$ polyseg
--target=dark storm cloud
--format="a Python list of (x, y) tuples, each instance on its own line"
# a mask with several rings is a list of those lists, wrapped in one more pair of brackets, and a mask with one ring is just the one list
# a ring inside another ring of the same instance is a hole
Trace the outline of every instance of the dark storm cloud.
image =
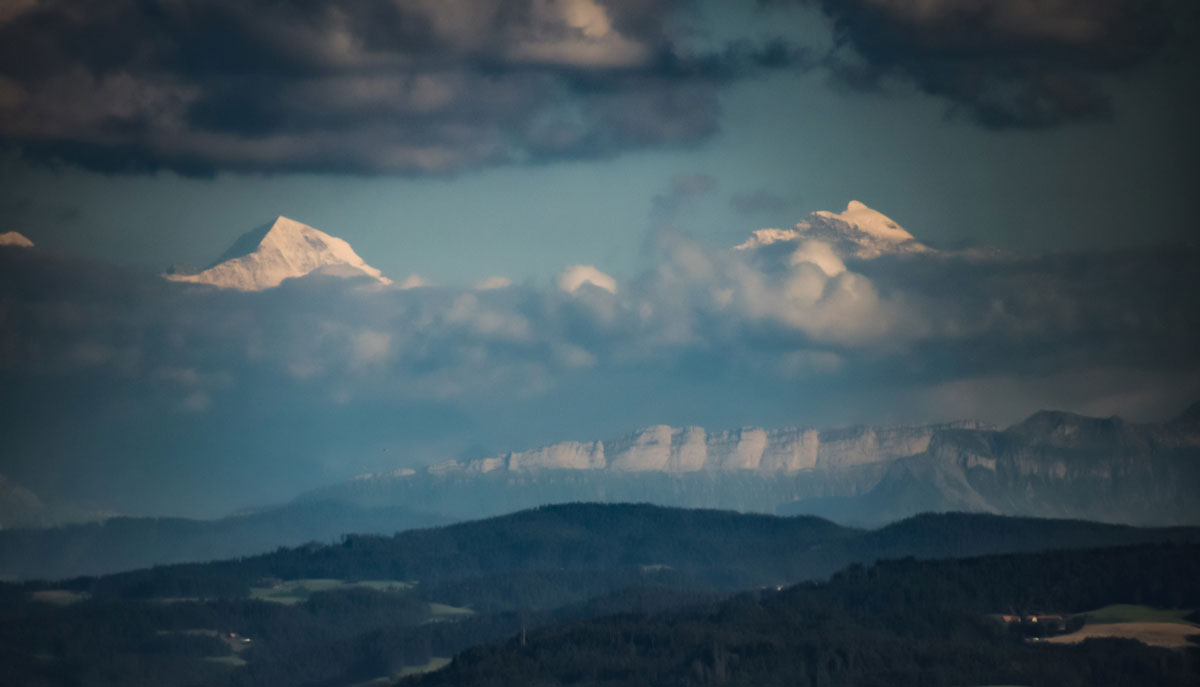
[(671, 42), (669, 22), (683, 0), (628, 2), (621, 0), (351, 0), (341, 3), (172, 0), (89, 2), (85, 0), (37, 0), (0, 15), (0, 139), (36, 159), (61, 160), (104, 171), (170, 169), (197, 174), (223, 169), (255, 171), (322, 170), (367, 173), (446, 173), (477, 166), (617, 154), (625, 150), (684, 145), (705, 139), (718, 128), (717, 85), (764, 68), (793, 66), (805, 58), (802, 52), (777, 43), (755, 46), (738, 42), (711, 54), (687, 54)]
[[(700, 53), (690, 49), (676, 19), (694, 4), (688, 0), (350, 0), (338, 3), (208, 0), (28, 0), (7, 5), (0, 15), (0, 142), (36, 160), (63, 161), (106, 172), (168, 170), (207, 175), (219, 170), (442, 174), (484, 166), (612, 156), (626, 151), (696, 144), (719, 130), (721, 86), (770, 69), (808, 69), (818, 62), (805, 48), (777, 39), (758, 44), (735, 40)], [(1098, 77), (1144, 63), (1170, 38), (1170, 22), (1161, 2), (1133, 0), (926, 0), (792, 0), (820, 7), (834, 19), (839, 46), (822, 61), (842, 80), (870, 89), (897, 75), (953, 102), (956, 109), (990, 127), (1046, 126), (1104, 115), (1110, 107)]]
[[(835, 22), (836, 39), (843, 48), (830, 55), (829, 65), (844, 82), (863, 88), (877, 87), (885, 78), (898, 76), (912, 80), (920, 89), (952, 101), (954, 108), (988, 127), (1042, 127), (1107, 115), (1111, 104), (1098, 79), (1104, 75), (1140, 65), (1161, 50), (1172, 37), (1171, 14), (1166, 3), (1153, 0), (821, 0), (799, 0), (804, 4), (818, 4)], [(767, 4), (788, 0), (763, 0)]]

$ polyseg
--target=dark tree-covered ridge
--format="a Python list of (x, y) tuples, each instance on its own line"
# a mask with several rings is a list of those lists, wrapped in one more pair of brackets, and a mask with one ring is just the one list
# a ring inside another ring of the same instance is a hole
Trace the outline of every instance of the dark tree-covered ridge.
[(468, 650), (442, 671), (400, 683), (406, 687), (553, 685), (781, 685), (795, 686), (1019, 684), (1040, 685), (1195, 685), (1200, 678), (1200, 647), (1176, 651), (1148, 647), (1132, 640), (1090, 640), (1077, 647), (1030, 643), (988, 615), (999, 610), (1053, 610), (1072, 613), (1114, 603), (1137, 603), (1169, 608), (1200, 607), (1200, 545), (1166, 544), (1106, 549), (1064, 551), (936, 561), (909, 559), (851, 566), (825, 583), (805, 583), (779, 592), (759, 591), (721, 602), (657, 614), (621, 615), (541, 629), (525, 638)]
[[(1090, 523), (957, 514), (924, 515), (873, 532), (847, 528), (813, 517), (781, 517), (639, 505), (563, 504), (467, 523), (382, 536), (348, 536), (336, 545), (312, 544), (234, 560), (165, 566), (107, 576), (0, 586), (0, 657), (15, 684), (173, 687), (177, 685), (289, 685), (320, 687), (356, 684), (522, 634), (541, 639), (540, 629), (614, 615), (635, 627), (679, 608), (707, 609), (732, 594), (755, 589), (759, 595), (800, 582), (825, 580), (839, 570), (847, 570), (836, 581), (889, 567), (853, 568), (887, 557), (947, 558), (1006, 552), (1060, 550), (1148, 543), (1177, 546), (1200, 541), (1200, 529), (1146, 529)], [(1004, 597), (964, 597), (914, 586), (908, 593), (947, 603), (945, 618), (954, 618), (959, 600), (974, 623), (983, 613), (1010, 612)], [(869, 637), (881, 630), (878, 622), (857, 621), (892, 606), (866, 606), (843, 624), (848, 636)], [(763, 614), (744, 602), (735, 613)], [(828, 614), (830, 607), (818, 603), (813, 609)], [(1042, 597), (1027, 598), (1031, 611)]]

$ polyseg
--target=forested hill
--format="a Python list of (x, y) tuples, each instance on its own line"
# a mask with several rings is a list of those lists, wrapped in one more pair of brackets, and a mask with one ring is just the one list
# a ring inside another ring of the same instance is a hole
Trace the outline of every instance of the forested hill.
[[(567, 504), (543, 507), (494, 518), (434, 528), (410, 530), (390, 536), (349, 535), (338, 545), (308, 545), (235, 560), (159, 567), (95, 578), (87, 577), (55, 583), (53, 587), (84, 591), (103, 598), (147, 598), (165, 596), (225, 596), (242, 594), (263, 577), (286, 579), (317, 578), (420, 580), (423, 585), (447, 585), (450, 581), (533, 571), (602, 571), (650, 569), (685, 576), (706, 587), (729, 589), (825, 576), (836, 570), (844, 550), (826, 555), (823, 549), (860, 537), (862, 532), (810, 516), (788, 517), (668, 508), (642, 504)], [(1143, 530), (1141, 537), (1163, 538), (1165, 531)]]
[(934, 561), (907, 559), (849, 568), (826, 583), (803, 584), (781, 591), (756, 591), (729, 600), (661, 613), (620, 615), (550, 627), (502, 643), (467, 650), (441, 671), (400, 682), (401, 687), (572, 685), (631, 687), (649, 685), (820, 686), (825, 687), (1007, 684), (1073, 686), (1195, 685), (1200, 681), (1200, 647), (1174, 651), (1122, 639), (1090, 640), (1077, 647), (1030, 642), (995, 619), (995, 613), (1078, 613), (1118, 603), (1135, 603), (1168, 608), (1200, 608), (1200, 545), (1185, 544), (1065, 551)]
[(390, 536), (346, 536), (340, 544), (283, 548), (268, 554), (214, 563), (172, 565), (96, 578), (79, 578), (53, 585), (106, 598), (146, 598), (166, 596), (221, 597), (245, 595), (262, 578), (296, 579), (315, 578), (421, 580), (422, 584), (454, 587), (458, 581), (535, 571), (582, 571), (653, 570), (688, 579), (692, 585), (730, 590), (824, 578), (847, 565), (889, 557), (917, 556), (933, 558), (1154, 542), (1200, 540), (1200, 528), (1142, 528), (1077, 521), (1016, 518), (978, 514), (926, 514), (872, 532), (848, 528), (811, 516), (786, 517), (661, 507), (643, 504), (563, 504), (472, 522), (403, 532)]

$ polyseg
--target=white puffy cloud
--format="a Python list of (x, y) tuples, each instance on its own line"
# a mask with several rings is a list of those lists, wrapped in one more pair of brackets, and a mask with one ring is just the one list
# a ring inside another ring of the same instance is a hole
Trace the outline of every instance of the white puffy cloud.
[[(921, 336), (925, 328), (918, 313), (912, 313), (902, 297), (882, 298), (869, 277), (849, 270), (835, 243), (807, 238), (805, 232), (794, 230), (760, 230), (732, 250), (704, 251), (696, 243), (676, 238), (664, 243), (665, 260), (646, 287), (645, 298), (673, 331), (667, 338), (677, 341), (712, 339), (714, 332), (694, 330), (722, 321), (721, 331), (741, 332), (744, 327), (767, 328), (805, 340), (859, 347), (885, 341), (890, 345)], [(850, 244), (850, 257), (855, 257), (858, 244)]]
[(735, 247), (738, 250), (751, 250), (759, 247), (773, 244), (779, 242), (794, 241), (802, 236), (799, 231), (791, 229), (766, 228), (753, 231), (748, 239)]
[(417, 274), (411, 274), (398, 284), (398, 289), (405, 290), (423, 288), (431, 286), (431, 282)]
[(379, 364), (385, 361), (391, 349), (392, 337), (391, 333), (371, 330), (364, 330), (356, 335), (353, 340), (351, 361), (353, 365), (360, 367)]
[(560, 272), (556, 280), (558, 288), (569, 293), (574, 293), (585, 284), (589, 284), (614, 294), (617, 292), (617, 283), (615, 279), (591, 265), (570, 265)]
[(827, 276), (833, 277), (846, 271), (846, 266), (839, 256), (837, 256), (830, 244), (819, 241), (804, 241), (790, 257), (790, 263), (794, 266), (804, 263), (816, 264)]

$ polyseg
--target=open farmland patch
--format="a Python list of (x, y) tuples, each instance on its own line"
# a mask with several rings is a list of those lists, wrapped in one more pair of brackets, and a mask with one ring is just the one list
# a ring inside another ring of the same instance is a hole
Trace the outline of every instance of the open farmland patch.
[(1126, 638), (1136, 640), (1148, 645), (1174, 649), (1195, 646), (1187, 639), (1191, 636), (1200, 636), (1200, 628), (1190, 624), (1179, 622), (1123, 622), (1088, 625), (1075, 632), (1046, 639), (1044, 641), (1057, 644), (1075, 644), (1093, 638)]
[(301, 603), (314, 593), (360, 587), (382, 592), (396, 592), (411, 589), (413, 583), (396, 580), (378, 580), (348, 581), (339, 579), (319, 578), (304, 578), (306, 579), (274, 581), (265, 585), (251, 588), (251, 598), (264, 601), (285, 604)]

